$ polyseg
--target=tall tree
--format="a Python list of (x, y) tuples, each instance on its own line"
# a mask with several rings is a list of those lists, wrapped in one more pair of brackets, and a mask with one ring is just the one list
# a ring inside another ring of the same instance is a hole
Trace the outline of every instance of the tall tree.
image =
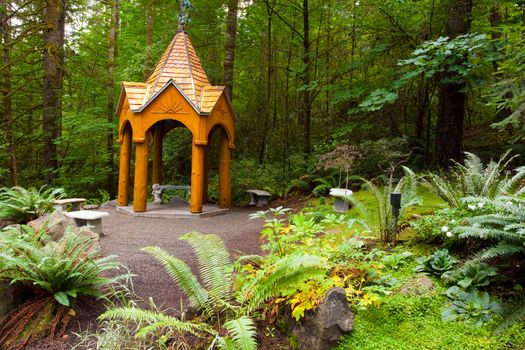
[(2, 60), (3, 65), (2, 70), (3, 85), (2, 88), (2, 102), (7, 143), (9, 162), (9, 171), (12, 185), (16, 186), (18, 181), (17, 178), (17, 168), (15, 152), (15, 145), (13, 127), (12, 91), (11, 74), (11, 21), (9, 13), (9, 2), (6, 0), (0, 0), (0, 19), (2, 34), (3, 53)]
[[(462, 158), (462, 145), (466, 98), (466, 82), (462, 79), (458, 79), (459, 73), (450, 71), (442, 75), (439, 87), (439, 98), (438, 115), (436, 129), (436, 138), (435, 159), (438, 165), (447, 165), (451, 159), (458, 160)], [(446, 34), (451, 40), (470, 31), (472, 7), (472, 0), (455, 0), (449, 2), (448, 13), (448, 18), (446, 24)], [(463, 57), (466, 61), (469, 57)]]
[(301, 88), (299, 99), (300, 99), (300, 116), (303, 126), (303, 152), (306, 154), (311, 154), (311, 89), (310, 91), (311, 75), (310, 73), (311, 69), (310, 34), (310, 21), (309, 0), (303, 0), (302, 12), (303, 18), (303, 31), (302, 35), (303, 43), (303, 51), (302, 56), (303, 70), (301, 77), (303, 85)]
[(145, 68), (145, 75), (146, 79), (149, 77), (152, 71), (152, 48), (153, 42), (154, 20), (155, 11), (154, 6), (154, 0), (147, 0), (146, 13), (147, 20), (146, 23), (146, 43)]
[(46, 169), (46, 182), (50, 184), (56, 176), (56, 170), (58, 170), (58, 159), (57, 140), (60, 134), (62, 110), (62, 95), (64, 60), (64, 47), (65, 23), (67, 0), (46, 0), (44, 12), (45, 23), (44, 36), (44, 53), (43, 57), (44, 69), (43, 102), (43, 120), (44, 142), (44, 161)]
[(231, 100), (233, 97), (233, 88), (234, 66), (235, 49), (237, 28), (238, 4), (239, 0), (228, 0), (227, 28), (226, 33), (225, 53), (224, 66), (224, 83), (226, 87), (228, 95)]
[(114, 98), (115, 90), (115, 72), (117, 53), (117, 41), (120, 16), (119, 0), (110, 0), (110, 18), (108, 52), (108, 77), (106, 89), (107, 89), (107, 120), (110, 127), (107, 138), (108, 165), (107, 190), (112, 196), (115, 192), (115, 177), (114, 150), (113, 145), (114, 135), (113, 128), (114, 130), (113, 122), (115, 110)]

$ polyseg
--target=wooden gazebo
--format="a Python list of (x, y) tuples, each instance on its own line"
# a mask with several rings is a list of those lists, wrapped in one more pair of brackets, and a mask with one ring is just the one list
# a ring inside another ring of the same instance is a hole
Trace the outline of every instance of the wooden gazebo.
[(212, 86), (183, 26), (177, 33), (164, 53), (146, 83), (123, 82), (118, 106), (119, 124), (120, 160), (118, 194), (118, 206), (127, 206), (129, 202), (130, 163), (132, 142), (135, 146), (135, 154), (133, 194), (133, 212), (143, 212), (147, 210), (148, 190), (149, 156), (151, 144), (151, 184), (162, 183), (162, 148), (163, 138), (167, 132), (176, 127), (186, 127), (192, 134), (191, 186), (190, 209), (191, 213), (201, 213), (207, 193), (207, 155), (211, 138), (215, 131), (220, 131), (219, 162), (219, 207), (231, 208), (230, 170), (231, 152), (234, 146), (234, 116), (230, 100), (223, 86)]

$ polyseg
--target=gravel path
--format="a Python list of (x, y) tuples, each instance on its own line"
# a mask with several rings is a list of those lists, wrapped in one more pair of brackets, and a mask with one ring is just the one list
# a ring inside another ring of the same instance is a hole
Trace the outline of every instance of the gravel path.
[(140, 250), (143, 246), (158, 246), (166, 250), (172, 255), (185, 261), (196, 273), (196, 260), (189, 245), (179, 239), (183, 234), (193, 231), (216, 234), (223, 239), (232, 256), (260, 253), (260, 232), (263, 220), (249, 220), (249, 214), (255, 211), (250, 209), (234, 209), (226, 214), (207, 218), (189, 219), (175, 219), (134, 217), (120, 213), (114, 209), (104, 210), (110, 213), (109, 217), (103, 219), (105, 236), (100, 239), (103, 255), (117, 255), (122, 263), (129, 268), (132, 273), (136, 275), (133, 279), (134, 291), (138, 296), (144, 299), (152, 297), (158, 307), (180, 308), (180, 301), (183, 296), (178, 288), (162, 267), (151, 255)]

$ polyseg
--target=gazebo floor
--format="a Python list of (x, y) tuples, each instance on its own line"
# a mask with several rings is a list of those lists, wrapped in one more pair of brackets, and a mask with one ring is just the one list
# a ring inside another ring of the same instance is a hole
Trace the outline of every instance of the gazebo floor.
[(185, 203), (171, 203), (158, 205), (148, 202), (146, 212), (133, 212), (133, 206), (117, 206), (116, 209), (119, 212), (138, 217), (161, 218), (202, 218), (220, 215), (230, 212), (230, 209), (222, 209), (214, 205), (205, 204), (202, 209), (202, 213), (191, 213), (190, 211), (189, 204)]

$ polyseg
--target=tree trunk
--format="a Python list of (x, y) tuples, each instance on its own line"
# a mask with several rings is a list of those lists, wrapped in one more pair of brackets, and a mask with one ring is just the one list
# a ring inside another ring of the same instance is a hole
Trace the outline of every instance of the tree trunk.
[(119, 10), (119, 0), (111, 0), (110, 4), (111, 8), (111, 15), (109, 31), (108, 56), (108, 77), (106, 89), (107, 89), (107, 120), (110, 127), (107, 136), (107, 164), (108, 172), (106, 189), (112, 197), (115, 193), (115, 178), (114, 149), (113, 145), (114, 139), (114, 127), (113, 122), (115, 110), (114, 100), (115, 80), (115, 72), (117, 53), (117, 41), (120, 15)]
[[(465, 116), (466, 95), (464, 91), (466, 84), (465, 82), (451, 82), (445, 81), (456, 76), (456, 73), (449, 72), (442, 75), (439, 87), (439, 105), (437, 123), (435, 158), (437, 164), (442, 165), (446, 165), (450, 164), (450, 160), (460, 160), (462, 157), (462, 147), (464, 116)], [(470, 17), (472, 10), (472, 0), (451, 1), (449, 8), (449, 16), (446, 25), (446, 34), (451, 40), (460, 35), (467, 34), (470, 28)], [(468, 59), (468, 56), (462, 59)]]
[(153, 28), (154, 20), (154, 0), (147, 0), (146, 17), (147, 15), (146, 38), (146, 44), (145, 67), (145, 72), (146, 80), (152, 72), (152, 52), (153, 36), (154, 26)]
[(4, 10), (0, 12), (0, 19), (2, 30), (3, 54), (3, 63), (2, 72), (3, 82), (2, 95), (4, 119), (7, 142), (7, 148), (9, 160), (8, 166), (12, 185), (17, 186), (17, 167), (16, 163), (14, 135), (13, 130), (12, 100), (11, 67), (11, 48), (10, 44), (11, 38), (11, 21), (8, 16), (7, 12), (9, 7), (7, 0), (1, 0), (0, 5)]
[(304, 70), (302, 74), (302, 80), (303, 86), (300, 92), (300, 115), (303, 126), (303, 152), (307, 155), (311, 153), (311, 100), (310, 102), (311, 93), (309, 90), (309, 86), (311, 82), (310, 69), (311, 62), (310, 51), (309, 5), (308, 0), (303, 0), (303, 53), (302, 58)]
[(235, 50), (236, 42), (237, 20), (238, 10), (238, 4), (239, 0), (228, 0), (228, 10), (226, 38), (225, 49), (225, 56), (223, 69), (224, 71), (224, 85), (226, 86), (226, 90), (230, 100), (232, 100), (233, 94), (234, 61)]
[(44, 72), (43, 99), (43, 121), (44, 143), (44, 156), (45, 174), (46, 182), (51, 183), (55, 178), (58, 167), (57, 152), (57, 140), (60, 134), (61, 125), (62, 103), (63, 68), (64, 60), (64, 41), (65, 19), (67, 0), (46, 0), (45, 13), (45, 19), (44, 42), (45, 46), (43, 58)]

